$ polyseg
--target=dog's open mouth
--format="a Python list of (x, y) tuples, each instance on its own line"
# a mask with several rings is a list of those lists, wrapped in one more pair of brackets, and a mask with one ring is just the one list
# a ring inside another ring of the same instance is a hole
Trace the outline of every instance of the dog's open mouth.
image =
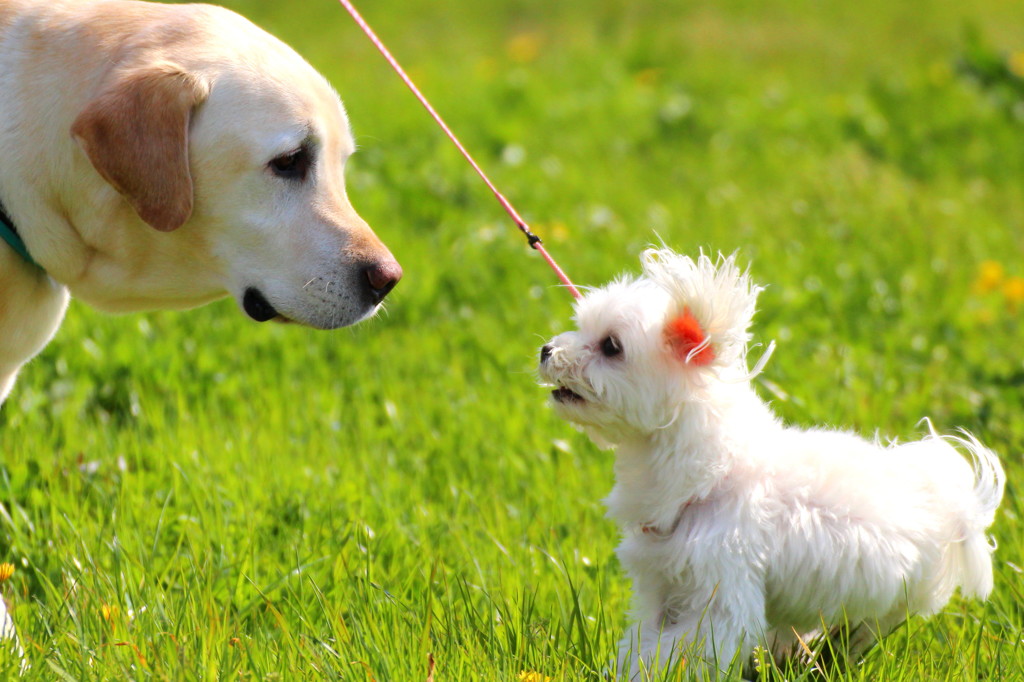
[(556, 402), (563, 403), (580, 403), (585, 402), (584, 398), (570, 389), (562, 386), (560, 386), (552, 391), (551, 395)]

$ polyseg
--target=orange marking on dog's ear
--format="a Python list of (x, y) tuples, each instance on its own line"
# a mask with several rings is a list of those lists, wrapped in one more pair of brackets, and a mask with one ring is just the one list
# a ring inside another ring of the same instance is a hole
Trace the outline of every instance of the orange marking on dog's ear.
[(671, 319), (666, 323), (665, 332), (666, 339), (674, 355), (682, 361), (701, 366), (709, 365), (715, 358), (715, 351), (709, 343), (691, 356), (691, 352), (705, 342), (707, 335), (688, 307), (681, 314)]

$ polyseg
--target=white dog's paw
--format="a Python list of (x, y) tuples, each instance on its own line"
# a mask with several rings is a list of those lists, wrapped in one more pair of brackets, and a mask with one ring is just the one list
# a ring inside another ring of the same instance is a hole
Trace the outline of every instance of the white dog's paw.
[(17, 634), (15, 624), (4, 600), (0, 597), (0, 656), (15, 656), (21, 660), (20, 670), (23, 674), (27, 669), (27, 664), (25, 660), (25, 653)]

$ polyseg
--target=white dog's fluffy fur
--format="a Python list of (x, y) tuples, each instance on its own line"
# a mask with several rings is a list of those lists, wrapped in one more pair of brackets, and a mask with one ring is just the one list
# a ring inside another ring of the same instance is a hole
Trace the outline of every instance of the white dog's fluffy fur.
[(632, 677), (683, 656), (689, 670), (709, 672), (728, 666), (735, 656), (744, 663), (759, 643), (780, 656), (804, 649), (802, 644), (845, 624), (853, 655), (912, 614), (933, 614), (944, 606), (958, 586), (964, 595), (986, 598), (993, 586), (990, 545), (985, 534), (1003, 494), (1004, 475), (996, 455), (968, 434), (941, 437), (933, 431), (917, 442), (885, 446), (843, 431), (786, 427), (754, 392), (746, 360), (750, 324), (759, 291), (731, 257), (689, 259), (664, 248), (643, 254), (643, 275), (590, 291), (575, 307), (578, 330), (560, 334), (541, 350), (541, 380), (555, 386), (551, 400), (557, 414), (582, 427), (597, 444), (616, 449), (616, 484), (605, 502), (626, 535), (616, 553), (633, 580), (638, 624), (620, 643), (619, 665)]

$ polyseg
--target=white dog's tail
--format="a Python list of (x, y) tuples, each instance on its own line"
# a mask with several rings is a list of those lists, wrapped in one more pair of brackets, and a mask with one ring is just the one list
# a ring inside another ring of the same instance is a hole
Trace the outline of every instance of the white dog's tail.
[(962, 537), (950, 550), (948, 570), (952, 579), (960, 586), (962, 594), (985, 599), (992, 590), (993, 580), (991, 555), (995, 548), (994, 541), (990, 542), (985, 532), (994, 520), (996, 511), (1002, 499), (1005, 485), (1005, 474), (996, 454), (984, 446), (969, 432), (962, 430), (960, 436), (942, 436), (943, 440), (959, 445), (968, 452), (973, 463), (975, 483), (973, 489), (973, 503), (964, 511)]

